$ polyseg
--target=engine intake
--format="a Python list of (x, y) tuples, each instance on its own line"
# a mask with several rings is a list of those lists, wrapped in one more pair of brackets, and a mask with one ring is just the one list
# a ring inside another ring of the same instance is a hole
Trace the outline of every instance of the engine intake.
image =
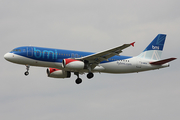
[(47, 68), (47, 72), (46, 70), (48, 77), (57, 78), (70, 78), (71, 76), (71, 72), (58, 69), (54, 68)]
[(63, 62), (62, 67), (65, 68), (73, 69), (78, 70), (85, 69), (85, 63), (83, 61), (72, 59), (64, 59)]

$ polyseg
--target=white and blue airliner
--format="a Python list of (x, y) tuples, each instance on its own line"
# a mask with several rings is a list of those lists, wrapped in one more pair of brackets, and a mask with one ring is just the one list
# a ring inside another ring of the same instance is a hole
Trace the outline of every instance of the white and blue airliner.
[(140, 55), (133, 57), (120, 55), (123, 49), (134, 45), (135, 42), (128, 44), (126, 44), (96, 53), (70, 50), (66, 50), (50, 48), (37, 47), (33, 46), (27, 46), (19, 47), (14, 49), (10, 52), (5, 54), (4, 57), (6, 60), (17, 64), (25, 65), (27, 70), (24, 74), (27, 76), (29, 73), (29, 67), (32, 66), (47, 67), (47, 73), (48, 77), (59, 78), (70, 78), (73, 72), (78, 78), (74, 81), (78, 84), (82, 83), (82, 79), (78, 76), (81, 74), (87, 73), (87, 78), (89, 79), (93, 78), (95, 72), (104, 73), (114, 73), (118, 74), (123, 73), (128, 73), (139, 72), (169, 67), (169, 62), (177, 58), (173, 58), (165, 59), (161, 60), (161, 56), (166, 38), (166, 34), (158, 34), (155, 38), (146, 48)]

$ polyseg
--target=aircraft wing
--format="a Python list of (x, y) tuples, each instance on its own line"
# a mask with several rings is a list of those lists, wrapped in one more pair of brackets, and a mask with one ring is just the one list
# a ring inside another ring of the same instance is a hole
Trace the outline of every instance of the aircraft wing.
[(106, 60), (106, 61), (110, 58), (116, 55), (120, 56), (119, 55), (122, 51), (124, 49), (132, 45), (133, 47), (135, 42), (129, 44), (125, 44), (121, 46), (120, 46), (110, 49), (96, 53), (91, 55), (86, 56), (79, 58), (82, 60), (87, 60), (91, 65), (92, 63), (94, 67), (91, 68), (93, 68), (98, 64), (101, 62)]

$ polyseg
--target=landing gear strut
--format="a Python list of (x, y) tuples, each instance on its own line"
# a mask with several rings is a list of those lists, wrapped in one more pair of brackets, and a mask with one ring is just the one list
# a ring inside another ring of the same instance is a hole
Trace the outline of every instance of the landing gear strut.
[(87, 78), (90, 79), (94, 77), (94, 74), (90, 71), (92, 71), (92, 69), (88, 61), (86, 61), (86, 66), (89, 72), (87, 75)]
[(79, 77), (79, 72), (76, 72), (73, 74), (77, 75), (77, 79), (75, 80), (76, 84), (78, 84), (82, 83), (82, 79), (80, 78)]
[(26, 69), (27, 71), (23, 74), (27, 76), (28, 74), (29, 76), (29, 70), (30, 66), (28, 65), (26, 65)]

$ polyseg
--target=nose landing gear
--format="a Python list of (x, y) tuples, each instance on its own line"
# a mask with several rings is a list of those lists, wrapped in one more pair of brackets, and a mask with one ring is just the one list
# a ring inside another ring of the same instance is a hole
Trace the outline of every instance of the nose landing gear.
[(29, 75), (29, 70), (30, 66), (28, 65), (26, 65), (26, 70), (27, 70), (24, 74), (25, 76)]
[(27, 70), (24, 74), (27, 76), (28, 74), (29, 76), (29, 72)]

